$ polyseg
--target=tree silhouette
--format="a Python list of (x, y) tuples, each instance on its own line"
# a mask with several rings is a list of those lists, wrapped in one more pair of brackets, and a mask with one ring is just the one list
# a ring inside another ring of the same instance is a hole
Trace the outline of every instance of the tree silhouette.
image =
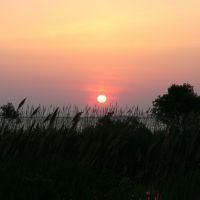
[(161, 121), (169, 126), (173, 125), (171, 124), (176, 124), (176, 126), (180, 126), (183, 127), (187, 120), (186, 120), (189, 115), (193, 113), (194, 114), (200, 113), (200, 96), (197, 95), (194, 91), (193, 87), (189, 84), (184, 83), (183, 85), (178, 85), (174, 84), (170, 87), (168, 89), (168, 93), (161, 96), (157, 96), (159, 97), (153, 101), (153, 107), (152, 111), (155, 116)]
[(15, 110), (15, 108), (13, 104), (9, 102), (8, 104), (7, 102), (7, 104), (0, 107), (1, 111), (1, 116), (6, 119), (17, 119), (19, 116), (19, 114), (17, 110)]
[[(25, 103), (27, 98), (24, 98), (19, 104), (16, 110), (14, 106), (11, 102), (10, 102), (0, 107), (1, 113), (0, 111), (0, 116), (4, 118), (5, 119), (14, 120), (16, 119), (18, 123), (21, 122), (20, 116), (20, 112), (19, 112), (22, 107)], [(35, 111), (33, 112), (35, 112), (39, 111), (37, 110)], [(37, 113), (34, 113), (31, 115), (35, 114)]]

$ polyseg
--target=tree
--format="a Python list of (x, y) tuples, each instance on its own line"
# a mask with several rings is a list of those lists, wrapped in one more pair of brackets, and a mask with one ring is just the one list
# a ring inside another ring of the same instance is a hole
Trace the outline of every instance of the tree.
[(0, 107), (0, 108), (2, 112), (1, 111), (1, 116), (6, 119), (16, 119), (20, 116), (19, 115), (18, 111), (16, 111), (12, 103), (7, 103), (7, 104)]
[(184, 83), (183, 85), (178, 85), (174, 84), (170, 87), (168, 89), (168, 93), (161, 96), (157, 96), (159, 97), (153, 101), (153, 107), (152, 111), (155, 116), (161, 121), (169, 126), (169, 125), (176, 124), (180, 126), (183, 126), (188, 116), (193, 113), (194, 114), (200, 113), (200, 96), (197, 95), (194, 91), (193, 87), (189, 84)]
[[(0, 116), (6, 119), (13, 120), (13, 119), (17, 119), (17, 123), (18, 122), (22, 121), (20, 119), (20, 115), (19, 111), (22, 106), (23, 106), (26, 101), (26, 98), (24, 98), (19, 104), (16, 110), (14, 106), (11, 102), (10, 102), (5, 105), (4, 105), (0, 107), (1, 113), (0, 111)], [(39, 108), (37, 108), (33, 113), (32, 115), (36, 114), (36, 112), (37, 112)]]

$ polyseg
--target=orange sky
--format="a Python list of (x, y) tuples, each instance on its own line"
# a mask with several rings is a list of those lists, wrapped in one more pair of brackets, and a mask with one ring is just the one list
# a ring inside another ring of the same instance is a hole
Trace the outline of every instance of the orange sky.
[(143, 107), (148, 107), (156, 96), (166, 91), (167, 87), (173, 83), (179, 83), (188, 82), (195, 86), (196, 91), (200, 92), (200, 11), (200, 0), (183, 1), (179, 0), (168, 1), (156, 0), (149, 1), (139, 0), (100, 0), (70, 0), (32, 0), (28, 1), (22, 0), (15, 1), (11, 0), (0, 0), (0, 88), (2, 102), (13, 101), (18, 101), (26, 96), (31, 103), (54, 104), (74, 103), (79, 105), (94, 104), (96, 96), (101, 93), (108, 95), (108, 103), (133, 104)]

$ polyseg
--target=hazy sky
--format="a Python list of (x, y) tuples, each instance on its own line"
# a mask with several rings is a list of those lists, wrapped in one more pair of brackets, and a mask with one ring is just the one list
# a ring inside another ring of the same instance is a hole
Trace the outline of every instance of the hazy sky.
[(190, 83), (194, 86), (196, 91), (200, 94), (200, 0), (194, 0), (145, 0), (48, 0), (0, 0), (0, 104), (10, 101), (17, 102), (27, 96), (30, 104), (60, 104), (95, 105), (97, 94), (104, 93), (108, 96), (108, 103), (131, 104), (146, 107), (150, 106), (153, 99), (165, 92), (172, 83)]

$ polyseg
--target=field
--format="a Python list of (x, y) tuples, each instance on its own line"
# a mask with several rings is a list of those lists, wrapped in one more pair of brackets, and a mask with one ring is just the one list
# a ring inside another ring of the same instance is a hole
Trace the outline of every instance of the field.
[(117, 105), (101, 109), (97, 107), (92, 108), (88, 107), (80, 111), (77, 107), (68, 106), (61, 108), (28, 107), (23, 109), (25, 101), (22, 101), (17, 110), (16, 117), (2, 116), (0, 124), (0, 199), (23, 199), (88, 200), (140, 200), (145, 200), (149, 199), (156, 200), (192, 200), (200, 199), (200, 132), (199, 134), (200, 121), (198, 116), (187, 117), (190, 125), (183, 130), (178, 127), (169, 130), (164, 124), (153, 118), (150, 110), (146, 112), (141, 111), (137, 108), (118, 108)]

